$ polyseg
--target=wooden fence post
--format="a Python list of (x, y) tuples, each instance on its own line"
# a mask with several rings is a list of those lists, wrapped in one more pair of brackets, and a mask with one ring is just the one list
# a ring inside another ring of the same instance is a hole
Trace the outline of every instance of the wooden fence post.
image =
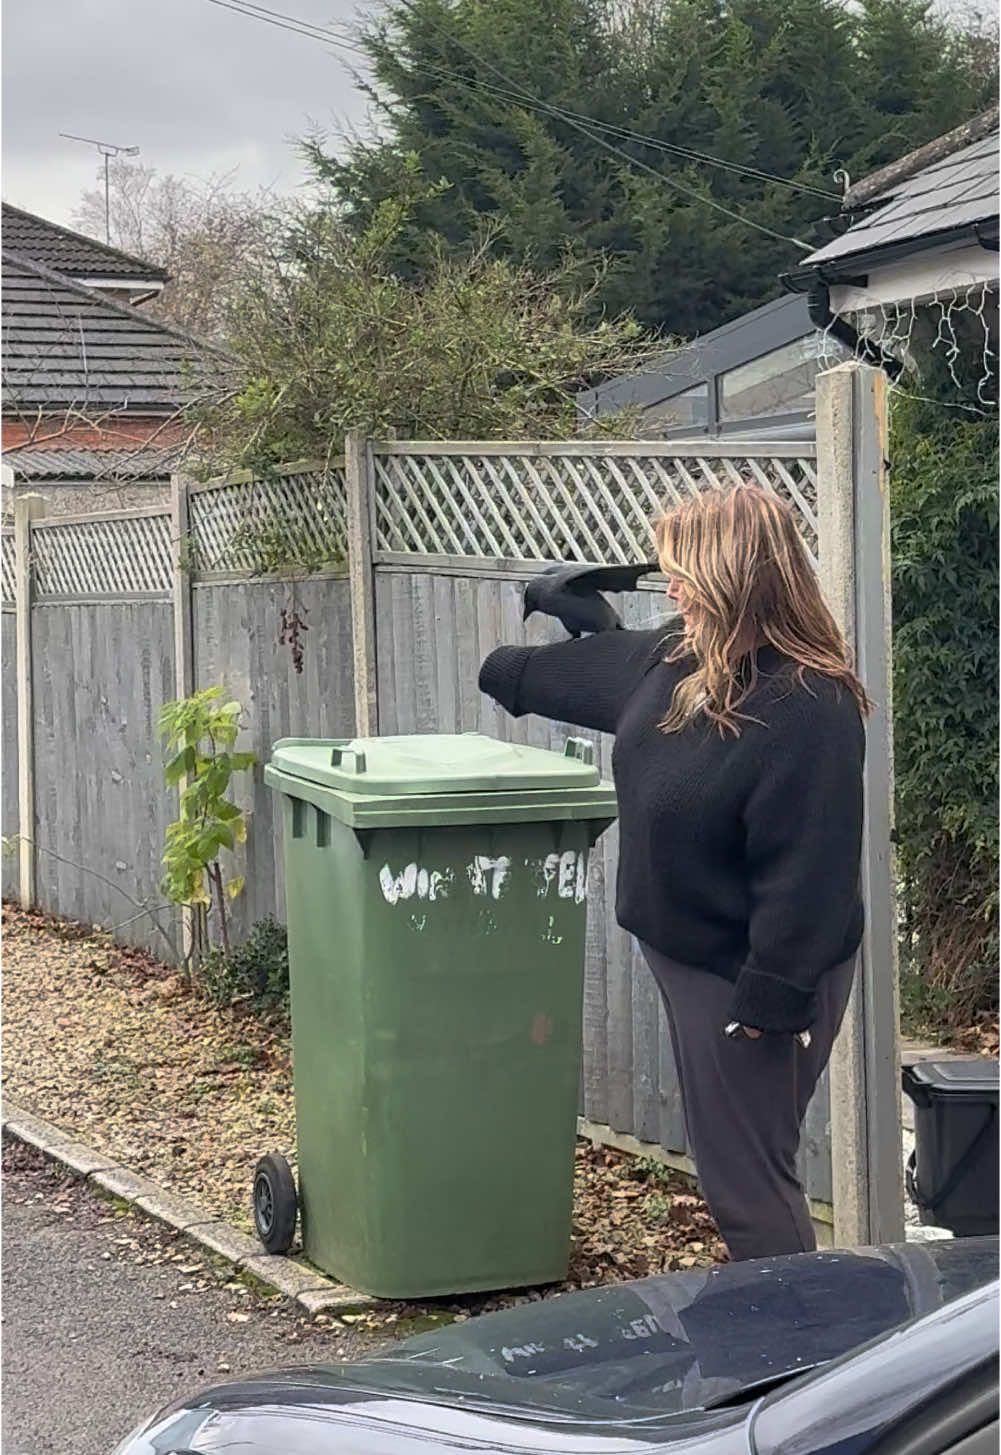
[(347, 526), (353, 647), (355, 707), (355, 733), (359, 738), (378, 734), (378, 707), (372, 517), (372, 501), (374, 486), (371, 444), (360, 431), (350, 431), (345, 440), (345, 472), (347, 499)]
[[(174, 689), (177, 700), (188, 697), (194, 691), (194, 667), (192, 623), (192, 594), (191, 575), (193, 563), (190, 533), (189, 500), (189, 484), (185, 477), (176, 473), (171, 475), (171, 524), (172, 592), (174, 650)], [(196, 943), (195, 916), (190, 906), (184, 906), (181, 911), (182, 949), (186, 962), (191, 963), (201, 947)], [(182, 778), (178, 786), (178, 795), (183, 794), (186, 784)]]
[(171, 539), (173, 574), (172, 588), (175, 660), (175, 689), (178, 699), (191, 694), (194, 684), (191, 584), (191, 554), (189, 508), (189, 488), (187, 480), (179, 474), (172, 474), (171, 479)]
[(18, 498), (15, 494), (14, 509), (15, 535), (16, 684), (18, 760), (18, 821), (19, 897), (22, 908), (29, 909), (34, 905), (36, 892), (35, 873), (37, 859), (35, 847), (34, 730), (31, 618), (33, 587), (31, 522), (44, 513), (45, 503), (41, 496), (28, 495)]
[(859, 673), (876, 707), (868, 721), (864, 794), (865, 822), (861, 874), (867, 921), (853, 993), (830, 1062), (831, 1146), (835, 1245), (848, 1247), (904, 1239), (896, 891), (891, 834), (893, 815), (890, 523), (886, 467), (887, 441), (886, 379), (880, 372), (851, 361), (820, 375), (817, 381), (817, 431), (820, 576), (826, 599), (854, 651)]

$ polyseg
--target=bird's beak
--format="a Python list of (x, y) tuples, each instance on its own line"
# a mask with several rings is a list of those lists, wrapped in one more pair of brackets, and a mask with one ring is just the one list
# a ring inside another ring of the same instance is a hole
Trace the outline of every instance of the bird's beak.
[(528, 620), (528, 618), (534, 613), (534, 609), (526, 603), (523, 608), (523, 622)]

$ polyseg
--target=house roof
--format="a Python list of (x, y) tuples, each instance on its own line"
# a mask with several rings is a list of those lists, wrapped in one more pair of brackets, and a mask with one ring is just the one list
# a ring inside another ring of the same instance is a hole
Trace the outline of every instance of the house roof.
[(139, 310), (109, 300), (96, 291), (81, 286), (17, 252), (4, 247), (2, 287), (3, 343), (3, 408), (6, 413), (24, 410), (53, 412), (73, 406), (120, 414), (168, 415), (210, 393), (232, 362), (223, 352), (152, 319)]
[(168, 479), (181, 454), (180, 446), (161, 448), (138, 446), (132, 451), (43, 448), (29, 445), (3, 451), (3, 462), (13, 468), (16, 479), (20, 481), (155, 481)]
[(786, 294), (670, 351), (637, 372), (619, 376), (578, 394), (577, 403), (586, 416), (630, 407), (651, 408), (688, 390), (693, 386), (813, 332), (805, 298), (796, 294)]
[(56, 272), (77, 280), (125, 281), (161, 284), (168, 279), (167, 270), (4, 202), (2, 206), (2, 246), (19, 253)]
[[(801, 267), (859, 261), (861, 255), (910, 244), (913, 252), (948, 240), (967, 229), (973, 237), (979, 224), (997, 223), (999, 200), (998, 170), (999, 158), (998, 119), (996, 110), (983, 119), (991, 123), (985, 135), (973, 124), (934, 142), (853, 187), (846, 199), (849, 213), (864, 200), (865, 210), (844, 233), (805, 259)], [(955, 137), (956, 146), (943, 156), (934, 151)], [(930, 155), (935, 158), (921, 165), (921, 158)]]

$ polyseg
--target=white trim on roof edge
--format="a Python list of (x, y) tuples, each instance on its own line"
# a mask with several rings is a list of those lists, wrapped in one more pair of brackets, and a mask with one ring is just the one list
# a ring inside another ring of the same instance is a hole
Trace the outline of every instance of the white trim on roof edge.
[(163, 290), (164, 282), (159, 280), (122, 278), (112, 275), (80, 276), (76, 274), (65, 274), (81, 286), (94, 289), (112, 288), (124, 291), (142, 290), (151, 293), (157, 293)]
[(870, 306), (917, 303), (928, 300), (941, 293), (998, 281), (998, 254), (976, 245), (962, 245), (922, 251), (883, 266), (869, 265), (866, 287), (831, 284), (830, 293), (831, 310), (838, 314), (858, 311)]

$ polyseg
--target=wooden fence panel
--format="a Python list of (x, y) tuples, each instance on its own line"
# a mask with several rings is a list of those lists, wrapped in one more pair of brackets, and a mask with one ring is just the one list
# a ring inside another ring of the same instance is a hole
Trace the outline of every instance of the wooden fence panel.
[(349, 585), (346, 578), (313, 578), (295, 585), (296, 602), (308, 629), (303, 635), (302, 673), (296, 673), (289, 648), (278, 643), (282, 609), (288, 601), (288, 587), (281, 583), (244, 580), (218, 584), (196, 583), (193, 590), (194, 674), (197, 689), (219, 684), (245, 707), (247, 725), (240, 744), (256, 753), (258, 761), (251, 778), (237, 784), (236, 799), (248, 813), (248, 839), (240, 857), (246, 880), (245, 892), (233, 905), (234, 932), (238, 938), (267, 914), (285, 919), (279, 817), (274, 813), (273, 794), (263, 783), (263, 770), (275, 741), (283, 737), (350, 737), (354, 731), (354, 703)]
[[(584, 443), (461, 444), (375, 445), (354, 486), (371, 500), (374, 525), (374, 658), (380, 733), (477, 731), (561, 751), (567, 735), (583, 730), (534, 718), (512, 720), (477, 690), (478, 664), (496, 644), (559, 641), (563, 630), (547, 618), (522, 621), (522, 585), (540, 557), (573, 555), (630, 561), (649, 548), (648, 522), (660, 499), (682, 499), (710, 485), (753, 480), (791, 500), (809, 549), (817, 549), (815, 452), (811, 446), (761, 446), (731, 459), (731, 446), (700, 446), (700, 455), (668, 455), (665, 446)], [(177, 808), (164, 784), (156, 719), (163, 701), (175, 695), (172, 602), (134, 593), (166, 594), (171, 585), (169, 523), (163, 511), (34, 525), (37, 599), (32, 611), (39, 902), (54, 912), (117, 928), (118, 937), (167, 952), (135, 901), (156, 902), (164, 833)], [(331, 571), (344, 545), (345, 485), (340, 461), (330, 467), (299, 463), (264, 482), (242, 477), (190, 489), (190, 538), (184, 542), (191, 596), (195, 686), (221, 685), (247, 709), (244, 743), (258, 755), (258, 767), (237, 792), (250, 817), (247, 847), (240, 854), (247, 887), (234, 909), (235, 939), (270, 912), (284, 918), (280, 844), (271, 793), (263, 785), (263, 767), (280, 736), (348, 737), (356, 727), (350, 580)], [(677, 1078), (664, 1011), (639, 949), (614, 921), (618, 829), (610, 828), (591, 857), (580, 1111), (588, 1121), (680, 1154), (687, 1151)], [(277, 639), (290, 585), (245, 575), (276, 533), (331, 566), (293, 588), (305, 625), (301, 674)], [(800, 1163), (812, 1198), (831, 1199), (827, 1077), (808, 1112)], [(5, 669), (3, 712), (6, 755), (2, 805), (5, 834), (14, 831), (17, 795), (14, 695)], [(667, 619), (663, 595), (647, 588), (619, 600), (630, 627)], [(604, 777), (611, 777), (611, 738), (588, 732)], [(3, 614), (3, 649), (13, 665), (13, 614)], [(4, 892), (15, 891), (16, 862), (4, 863)]]
[(162, 704), (173, 696), (173, 629), (170, 603), (148, 600), (36, 605), (32, 613), (32, 649), (35, 738), (36, 819), (35, 824), (37, 901), (44, 910), (84, 922), (114, 928), (117, 939), (169, 956), (170, 946), (143, 908), (157, 908), (157, 920), (176, 937), (176, 914), (163, 901), (158, 889), (165, 829), (177, 812), (173, 798), (164, 788), (157, 721)]

